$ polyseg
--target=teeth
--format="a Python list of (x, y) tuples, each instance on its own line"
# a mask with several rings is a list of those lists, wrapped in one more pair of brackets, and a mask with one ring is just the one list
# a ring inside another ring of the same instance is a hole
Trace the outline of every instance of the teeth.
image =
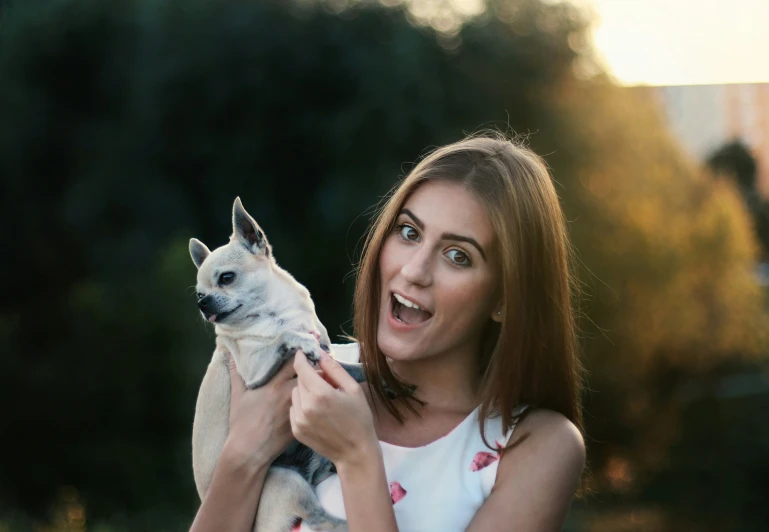
[(410, 308), (414, 308), (418, 310), (422, 310), (419, 306), (405, 298), (396, 293), (393, 293), (394, 296), (399, 303)]

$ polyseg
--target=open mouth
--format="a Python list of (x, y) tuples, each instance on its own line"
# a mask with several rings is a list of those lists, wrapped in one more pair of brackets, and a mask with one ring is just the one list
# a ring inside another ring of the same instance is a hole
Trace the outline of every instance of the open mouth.
[(433, 316), (430, 312), (422, 309), (411, 301), (395, 293), (391, 293), (391, 311), (394, 319), (404, 324), (417, 325), (427, 321)]
[(225, 319), (240, 308), (242, 305), (242, 303), (231, 310), (217, 314), (212, 314), (205, 317), (210, 322), (214, 323), (215, 322), (221, 323)]

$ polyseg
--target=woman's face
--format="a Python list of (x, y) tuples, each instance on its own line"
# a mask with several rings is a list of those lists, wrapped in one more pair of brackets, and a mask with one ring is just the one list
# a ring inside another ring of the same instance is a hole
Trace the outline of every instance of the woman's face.
[(462, 184), (439, 181), (430, 181), (420, 186), (405, 203), (396, 220), (395, 228), (385, 241), (380, 257), (381, 293), (377, 340), (379, 347), (385, 355), (397, 361), (417, 360), (462, 350), (473, 354), (477, 353), (482, 327), (491, 318), (497, 320), (501, 294), (497, 293), (498, 279), (493, 228), (483, 207)]

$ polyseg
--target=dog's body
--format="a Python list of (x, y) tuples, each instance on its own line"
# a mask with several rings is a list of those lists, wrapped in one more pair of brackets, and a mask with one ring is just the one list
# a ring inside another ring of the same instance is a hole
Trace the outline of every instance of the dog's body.
[[(230, 393), (230, 380), (227, 362), (229, 352), (248, 388), (257, 388), (267, 383), (296, 351), (301, 349), (311, 362), (317, 362), (321, 349), (330, 352), (330, 342), (326, 329), (318, 319), (308, 290), (275, 263), (270, 246), (260, 228), (236, 198), (233, 210), (233, 233), (228, 244), (210, 252), (207, 247), (196, 239), (190, 240), (190, 253), (198, 271), (198, 305), (205, 318), (215, 324), (217, 346), (200, 388), (193, 427), (193, 471), (199, 495), (203, 501), (228, 433)], [(331, 462), (295, 440), (269, 469), (262, 491), (255, 526), (257, 532), (281, 532), (291, 530), (298, 517), (317, 530), (346, 530), (346, 522), (326, 514), (317, 499), (312, 488), (334, 471)], [(364, 381), (361, 365), (341, 363), (358, 382)]]

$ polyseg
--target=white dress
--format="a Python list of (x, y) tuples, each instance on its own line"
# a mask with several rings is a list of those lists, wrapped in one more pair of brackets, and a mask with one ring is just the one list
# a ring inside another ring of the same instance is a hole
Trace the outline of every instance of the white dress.
[[(424, 446), (415, 448), (402, 447), (380, 441), (386, 475), (399, 532), (444, 532), (465, 531), (475, 514), (489, 495), (495, 482), (499, 458), (498, 452), (487, 447), (481, 437), (478, 420), (478, 407), (448, 434)], [(332, 475), (317, 486), (317, 495), (324, 508), (335, 517), (346, 518), (340, 481), (337, 475)], [(485, 425), (487, 442), (500, 448), (507, 444), (513, 431), (503, 432), (501, 418), (486, 419)], [(358, 360), (357, 344), (333, 345), (335, 358), (352, 362)], [(311, 531), (306, 525), (301, 525), (300, 531)], [(519, 411), (526, 410), (524, 405)]]

